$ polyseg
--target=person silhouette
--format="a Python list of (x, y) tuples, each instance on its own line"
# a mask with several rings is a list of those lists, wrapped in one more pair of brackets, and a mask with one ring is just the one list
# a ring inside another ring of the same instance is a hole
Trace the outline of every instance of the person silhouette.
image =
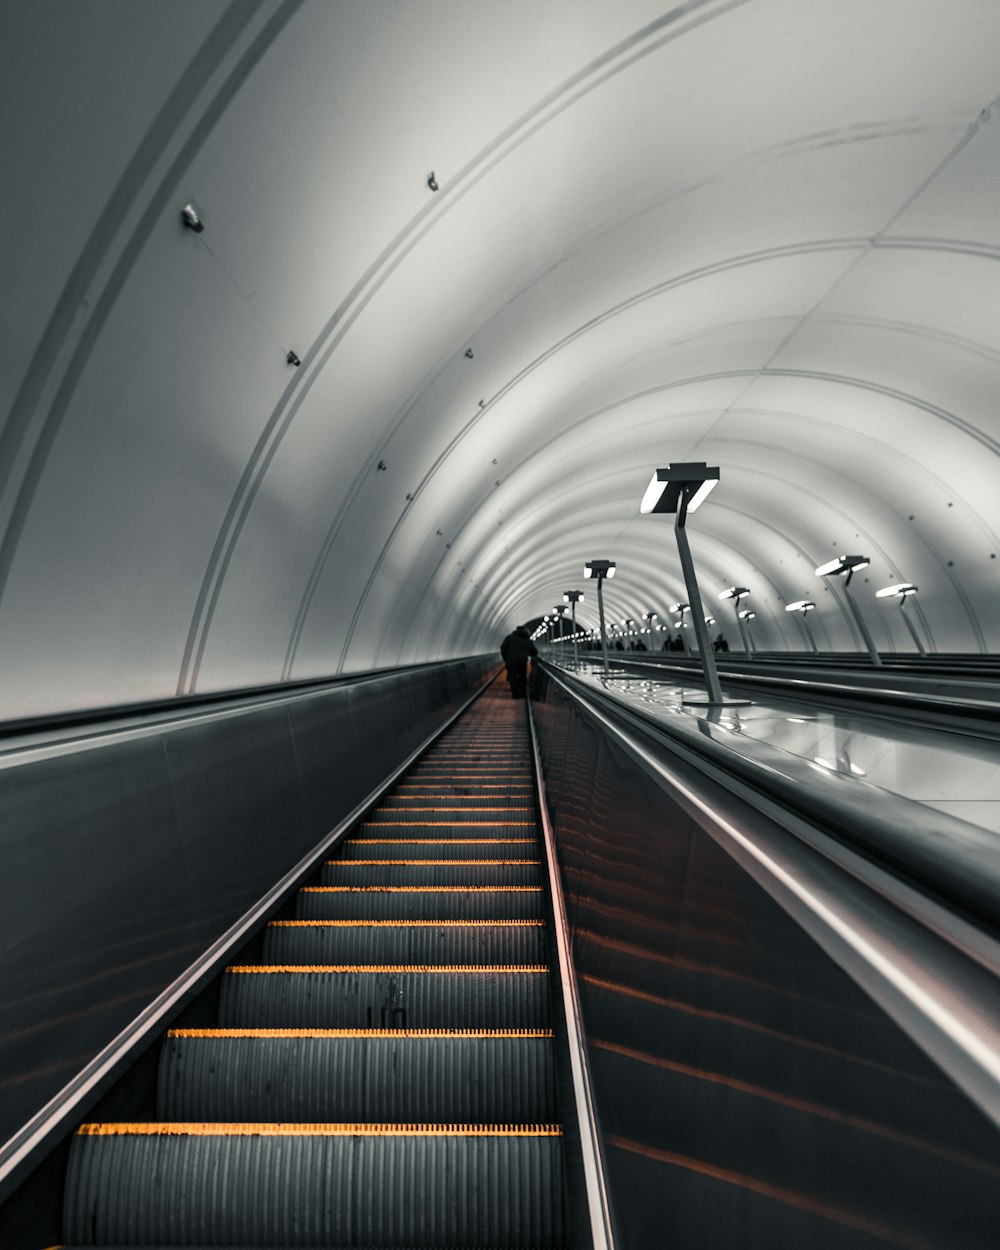
[(500, 649), (501, 655), (507, 669), (507, 678), (510, 688), (511, 696), (516, 699), (524, 698), (526, 694), (527, 680), (527, 667), (529, 659), (537, 656), (538, 652), (525, 627), (518, 626), (502, 640)]

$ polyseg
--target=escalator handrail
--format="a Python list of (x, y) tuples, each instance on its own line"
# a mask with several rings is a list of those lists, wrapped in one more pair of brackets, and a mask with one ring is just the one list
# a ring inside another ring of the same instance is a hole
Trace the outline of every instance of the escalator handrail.
[[(549, 676), (579, 708), (687, 808), (714, 840), (731, 855), (945, 1072), (996, 1126), (1000, 1127), (1000, 997), (997, 993), (997, 973), (890, 899), (879, 887), (880, 869), (869, 874), (855, 853), (838, 847), (820, 831), (815, 841), (800, 836), (792, 826), (784, 827), (762, 807), (739, 818), (663, 758), (659, 736), (637, 718), (610, 714), (619, 710), (585, 696), (547, 666)], [(723, 770), (707, 767), (704, 774), (717, 781)]]
[(544, 663), (545, 671), (580, 698), (596, 701), (633, 724), (683, 746), (727, 775), (733, 776), (868, 856), (873, 854), (895, 870), (903, 872), (930, 893), (964, 909), (994, 931), (1000, 928), (1000, 839), (988, 830), (853, 777), (849, 778), (760, 741), (740, 734), (738, 751), (725, 742), (729, 730), (687, 714), (665, 719), (654, 718), (608, 692), (581, 685), (568, 673)]
[(558, 967), (563, 1000), (574, 1097), (579, 1128), (582, 1159), (593, 1250), (614, 1250), (614, 1237), (611, 1223), (604, 1166), (586, 1049), (579, 994), (573, 963), (570, 931), (556, 849), (555, 837), (548, 810), (539, 740), (529, 693), (527, 702), (533, 761), (539, 812), (546, 852), (546, 864), (553, 915)]

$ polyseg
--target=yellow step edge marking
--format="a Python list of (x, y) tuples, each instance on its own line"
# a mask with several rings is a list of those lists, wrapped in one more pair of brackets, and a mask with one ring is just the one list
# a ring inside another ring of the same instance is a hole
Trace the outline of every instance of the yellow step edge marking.
[(127, 1123), (92, 1123), (81, 1125), (76, 1134), (82, 1136), (115, 1136), (216, 1137), (234, 1136), (303, 1137), (375, 1136), (498, 1137), (561, 1137), (562, 1131), (559, 1125), (504, 1125), (356, 1123), (330, 1124), (256, 1123)]
[(427, 919), (411, 920), (371, 920), (337, 919), (335, 920), (286, 920), (269, 922), (268, 927), (464, 927), (541, 927), (545, 922), (535, 919), (495, 920), (461, 920), (449, 919), (431, 920)]
[(552, 1039), (555, 1033), (550, 1029), (368, 1029), (346, 1028), (336, 1029), (216, 1028), (212, 1029), (174, 1029), (168, 1031), (167, 1036), (173, 1038), (252, 1039), (282, 1038), (289, 1039), (358, 1039), (373, 1038), (412, 1039)]
[(530, 892), (541, 893), (541, 886), (492, 886), (470, 885), (468, 886), (375, 886), (359, 887), (335, 886), (303, 887), (300, 892), (396, 893), (449, 893), (453, 892), (470, 893), (486, 892), (491, 893), (511, 892), (516, 893)]
[(429, 860), (357, 859), (333, 859), (324, 861), (325, 866), (359, 865), (364, 866), (443, 866), (520, 866), (524, 865), (539, 866), (542, 861), (535, 859), (479, 859), (467, 860), (451, 859)]
[(542, 965), (391, 965), (233, 965), (225, 968), (227, 974), (277, 974), (348, 973), (381, 974), (386, 973), (416, 973), (439, 974), (472, 973), (481, 974), (500, 973), (523, 974), (539, 974), (548, 973), (549, 967)]

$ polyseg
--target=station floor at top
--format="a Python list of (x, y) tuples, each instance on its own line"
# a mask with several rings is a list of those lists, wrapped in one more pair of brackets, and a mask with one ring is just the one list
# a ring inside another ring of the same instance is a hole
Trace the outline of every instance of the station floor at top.
[(679, 716), (712, 720), (712, 737), (739, 754), (745, 739), (768, 744), (771, 748), (869, 787), (895, 794), (1000, 834), (1000, 742), (926, 727), (907, 721), (904, 711), (893, 721), (845, 706), (842, 710), (811, 705), (807, 694), (755, 697), (748, 704), (712, 709), (684, 704), (684, 698), (704, 694), (704, 688), (679, 684), (678, 674), (612, 672), (606, 679), (597, 657), (581, 656), (579, 664), (565, 663), (587, 685), (594, 686), (651, 717), (665, 721)]

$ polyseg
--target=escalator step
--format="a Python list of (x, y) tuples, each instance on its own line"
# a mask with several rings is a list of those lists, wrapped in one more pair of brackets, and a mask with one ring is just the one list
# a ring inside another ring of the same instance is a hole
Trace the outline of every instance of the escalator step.
[(545, 1028), (550, 1026), (550, 1010), (548, 968), (541, 965), (425, 968), (418, 965), (376, 966), (323, 966), (261, 965), (230, 967), (222, 978), (219, 1012), (219, 1027), (408, 1028)]
[(264, 963), (295, 964), (390, 964), (405, 963), (428, 964), (538, 964), (546, 958), (544, 929), (541, 921), (442, 921), (438, 919), (414, 921), (274, 921), (265, 931), (263, 951)]
[(472, 837), (513, 838), (530, 836), (536, 827), (534, 820), (496, 820), (478, 816), (474, 819), (451, 819), (436, 821), (432, 819), (422, 819), (423, 814), (403, 812), (392, 812), (393, 819), (367, 821), (361, 826), (357, 835), (361, 838), (395, 837), (400, 838), (467, 838)]
[(534, 792), (533, 787), (528, 781), (504, 782), (479, 782), (467, 780), (462, 781), (450, 780), (416, 782), (406, 781), (399, 784), (390, 798), (397, 796), (403, 798), (427, 796), (433, 794), (446, 797), (457, 796), (476, 798), (500, 798), (512, 795), (521, 798), (530, 798)]
[(518, 1036), (483, 1032), (474, 1035), (404, 1032), (350, 1031), (341, 1036), (285, 1030), (264, 1031), (172, 1030), (161, 1052), (157, 1107), (165, 1120), (372, 1122), (417, 1122), (492, 1123), (549, 1122), (557, 1117), (551, 1032), (539, 1030)]
[(343, 843), (339, 850), (341, 859), (497, 859), (540, 859), (540, 845), (534, 837), (496, 837), (484, 836), (408, 838), (387, 835), (383, 837), (353, 837)]
[(439, 789), (406, 791), (401, 794), (391, 794), (381, 801), (381, 810), (399, 812), (422, 808), (456, 808), (462, 811), (493, 811), (497, 809), (524, 808), (531, 810), (531, 796), (525, 785), (525, 790), (497, 794), (495, 790), (485, 794), (448, 794)]
[(482, 885), (505, 886), (538, 884), (540, 860), (519, 860), (508, 858), (442, 860), (429, 854), (427, 860), (329, 860), (320, 872), (319, 883), (323, 885), (392, 885), (409, 886)]
[(465, 885), (461, 886), (377, 886), (367, 887), (333, 886), (306, 887), (299, 891), (296, 901), (296, 919), (305, 920), (333, 919), (404, 919), (505, 920), (542, 918), (542, 892), (539, 886), (498, 887)]
[(155, 1125), (85, 1125), (72, 1140), (65, 1203), (66, 1240), (80, 1245), (261, 1246), (451, 1246), (556, 1247), (562, 1244), (561, 1195), (561, 1142), (558, 1128), (527, 1126), (504, 1128), (344, 1125)]

